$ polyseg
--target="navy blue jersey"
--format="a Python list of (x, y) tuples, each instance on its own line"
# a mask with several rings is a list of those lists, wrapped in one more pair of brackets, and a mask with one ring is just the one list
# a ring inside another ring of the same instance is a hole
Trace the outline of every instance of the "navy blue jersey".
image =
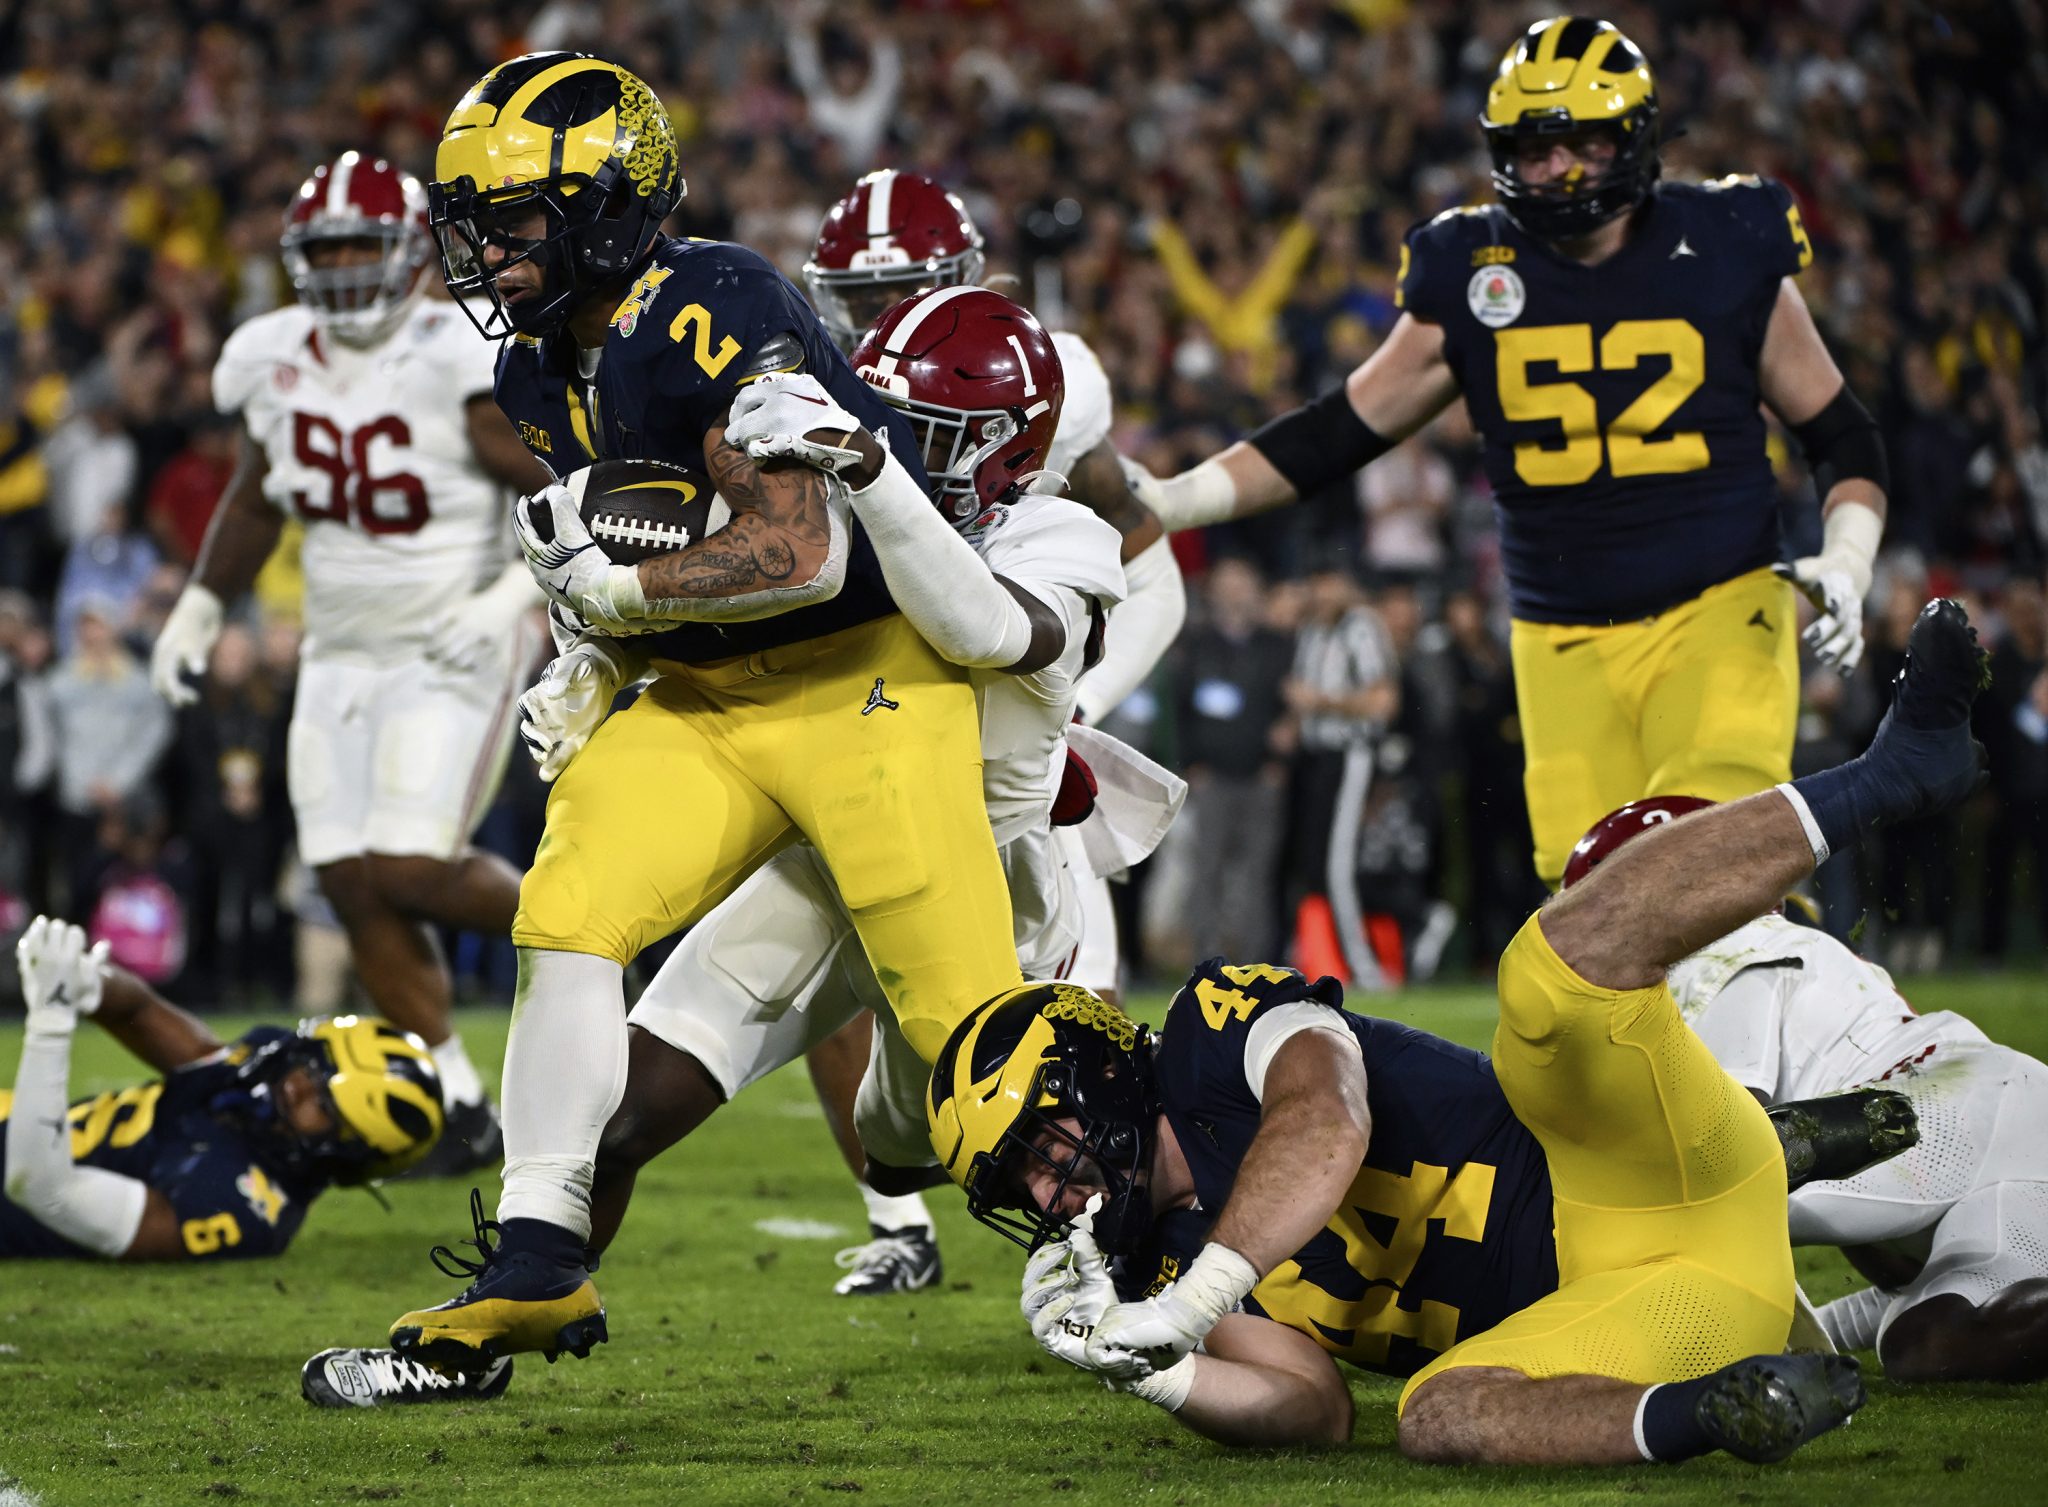
[[(517, 336), (507, 341), (499, 359), (495, 398), (531, 451), (560, 477), (599, 459), (654, 459), (704, 469), (706, 432), (722, 423), (744, 379), (771, 370), (807, 370), (870, 429), (887, 429), (890, 448), (922, 487), (927, 482), (912, 428), (853, 373), (798, 290), (765, 259), (744, 247), (724, 242), (666, 239), (613, 318), (595, 378), (580, 375), (575, 342), (566, 333), (545, 339)], [(851, 554), (842, 589), (828, 601), (751, 622), (685, 625), (634, 641), (658, 657), (687, 663), (722, 658), (822, 636), (895, 611), (871, 545), (858, 520), (850, 520)]]
[(1558, 1286), (1550, 1179), (1539, 1143), (1513, 1115), (1486, 1056), (1405, 1025), (1345, 1012), (1334, 980), (1312, 985), (1297, 972), (1263, 965), (1229, 966), (1214, 958), (1200, 966), (1171, 1004), (1153, 1058), (1165, 1114), (1193, 1173), (1202, 1218), (1170, 1213), (1153, 1229), (1151, 1245), (1121, 1275), (1127, 1294), (1161, 1286), (1196, 1254), (1259, 1126), (1260, 1106), (1247, 1081), (1246, 1053), (1253, 1026), (1271, 1010), (1306, 1000), (1349, 1027), (1363, 1051), (1372, 1124), (1368, 1152), (1347, 1197), (1322, 1232), (1266, 1276), (1244, 1305), (1247, 1311), (1299, 1329), (1340, 1359), (1389, 1375), (1410, 1376), (1456, 1342), (1490, 1328)]
[[(274, 1255), (286, 1249), (323, 1184), (292, 1176), (262, 1155), (259, 1143), (228, 1118), (212, 1111), (215, 1098), (235, 1086), (236, 1068), (253, 1050), (294, 1033), (277, 1027), (257, 1027), (238, 1039), (224, 1054), (172, 1072), (165, 1079), (79, 1101), (69, 1109), (73, 1161), (140, 1180), (167, 1198), (177, 1214), (186, 1253), (193, 1258), (226, 1259)], [(44, 1227), (0, 1194), (0, 1257), (78, 1256), (90, 1253)], [(11, 1113), (11, 1094), (0, 1093), (0, 1123)]]
[(1445, 331), (1445, 353), (1484, 441), (1484, 461), (1495, 497), (1513, 614), (1532, 623), (1606, 624), (1650, 617), (1779, 557), (1777, 501), (1766, 450), (1758, 370), (1765, 332), (1782, 279), (1808, 266), (1813, 255), (1793, 199), (1781, 185), (1753, 178), (1732, 178), (1708, 185), (1661, 184), (1641, 213), (1624, 248), (1595, 267), (1572, 262), (1518, 229), (1498, 205), (1453, 210), (1409, 232), (1396, 295), (1403, 308)]

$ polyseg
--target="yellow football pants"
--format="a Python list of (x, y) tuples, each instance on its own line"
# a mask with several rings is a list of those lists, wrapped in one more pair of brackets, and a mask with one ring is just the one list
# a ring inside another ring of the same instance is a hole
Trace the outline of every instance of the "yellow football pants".
[(626, 964), (648, 945), (703, 916), (769, 856), (800, 836), (816, 845), (832, 872), (883, 989), (913, 1047), (930, 1061), (955, 1023), (978, 1004), (1020, 981), (1008, 896), (986, 813), (976, 700), (965, 671), (945, 661), (898, 615), (811, 641), (707, 665), (657, 664), (662, 673), (629, 709), (608, 719), (552, 788), (541, 846), (523, 882), (512, 938), (521, 947), (602, 955)]
[(1539, 875), (1555, 888), (1572, 847), (1588, 828), (1615, 808), (1645, 796), (1681, 794), (1728, 802), (1788, 780), (1798, 708), (1799, 673), (1792, 587), (1763, 569), (1723, 583), (1652, 619), (1603, 627), (1513, 622), (1511, 651), (1525, 754), (1525, 784)]
[(1623, 992), (1590, 985), (1558, 957), (1533, 916), (1510, 945), (1499, 968), (1500, 1020), (1493, 1043), (1493, 1062), (1507, 1100), (1544, 1149), (1553, 1185), (1560, 1288), (1491, 1329), (1454, 1345), (1406, 1383), (1402, 1403), (1429, 1377), (1455, 1367), (1505, 1367), (1535, 1378), (1588, 1373), (1646, 1384), (1695, 1377), (1747, 1356), (1783, 1349), (1794, 1309), (1794, 1271), (1788, 1233), (1787, 1184), (1780, 1144), (1760, 1104), (1725, 1072), (1683, 1020), (1666, 985)]

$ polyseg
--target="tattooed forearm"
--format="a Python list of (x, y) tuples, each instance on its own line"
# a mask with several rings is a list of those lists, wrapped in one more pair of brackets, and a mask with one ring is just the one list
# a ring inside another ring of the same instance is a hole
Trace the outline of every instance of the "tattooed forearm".
[(705, 450), (708, 471), (735, 515), (726, 527), (684, 549), (643, 561), (638, 568), (642, 591), (650, 606), (665, 602), (743, 597), (759, 592), (800, 590), (825, 570), (832, 543), (827, 477), (811, 468), (793, 467), (765, 472), (738, 447), (725, 443), (722, 427), (708, 433)]
[(738, 513), (727, 527), (683, 550), (650, 558), (638, 567), (643, 591), (649, 603), (667, 599), (736, 595), (768, 588), (797, 584), (798, 558), (782, 531), (758, 513)]
[(822, 543), (827, 537), (827, 477), (817, 469), (793, 463), (766, 470), (738, 447), (726, 442), (723, 427), (710, 430), (705, 439), (706, 465), (719, 491), (736, 513), (752, 511), (790, 532), (795, 539)]

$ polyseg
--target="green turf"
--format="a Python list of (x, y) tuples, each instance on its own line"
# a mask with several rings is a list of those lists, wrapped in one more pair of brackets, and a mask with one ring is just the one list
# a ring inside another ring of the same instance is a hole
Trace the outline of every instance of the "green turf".
[[(862, 1215), (798, 1069), (767, 1081), (642, 1178), (638, 1203), (601, 1275), (615, 1339), (585, 1362), (520, 1360), (510, 1393), (496, 1404), (337, 1414), (310, 1410), (296, 1394), (299, 1362), (331, 1343), (375, 1343), (396, 1313), (456, 1291), (425, 1259), (429, 1244), (467, 1234), (463, 1186), (399, 1184), (387, 1214), (365, 1195), (334, 1192), (315, 1209), (291, 1254), (273, 1262), (187, 1270), (21, 1262), (0, 1272), (0, 1505), (15, 1482), (47, 1507), (143, 1502), (289, 1504), (382, 1500), (461, 1507), (537, 1503), (987, 1502), (1348, 1505), (1419, 1498), (1452, 1502), (1948, 1503), (2041, 1500), (2037, 1458), (2048, 1439), (2048, 1390), (1873, 1387), (1873, 1401), (1856, 1423), (1775, 1469), (1710, 1458), (1681, 1468), (1619, 1472), (1425, 1469), (1404, 1463), (1390, 1447), (1395, 1385), (1359, 1376), (1357, 1440), (1349, 1448), (1260, 1454), (1216, 1449), (1139, 1401), (1111, 1395), (1039, 1353), (1016, 1316), (1016, 1252), (937, 1198), (948, 1280), (942, 1291), (859, 1302), (831, 1296), (832, 1251), (853, 1240)], [(2048, 1056), (2048, 982), (2035, 975), (1913, 981), (1919, 1007), (1962, 1009), (2011, 1042)], [(1490, 1030), (1491, 995), (1471, 988), (1412, 993), (1387, 1011), (1469, 1042)], [(119, 1052), (88, 1028), (81, 1036), (75, 1084), (80, 1092), (134, 1081)], [(1802, 1274), (1817, 1299), (1848, 1289), (1848, 1271), (1832, 1254), (1802, 1259)], [(461, 1025), (479, 1061), (498, 1057), (505, 1015), (475, 1011)], [(769, 1218), (838, 1224), (844, 1239), (790, 1239), (757, 1230)], [(19, 1033), (0, 1035), (0, 1083), (11, 1082)]]

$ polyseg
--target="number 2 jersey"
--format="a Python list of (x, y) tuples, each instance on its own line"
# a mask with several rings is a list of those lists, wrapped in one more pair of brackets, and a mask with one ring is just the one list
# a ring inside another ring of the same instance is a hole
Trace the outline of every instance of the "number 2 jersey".
[(213, 375), (214, 402), (223, 413), (240, 416), (268, 463), (263, 493), (274, 506), (304, 524), (305, 656), (384, 666), (409, 662), (430, 644), (425, 631), (437, 609), (482, 587), (510, 562), (508, 495), (481, 469), (468, 439), (467, 401), (490, 395), (497, 352), (455, 304), (421, 298), (383, 342), (361, 349), (334, 342), (297, 304), (246, 320), (226, 340)]
[(1300, 1330), (1336, 1357), (1387, 1375), (1409, 1376), (1459, 1341), (1484, 1331), (1557, 1288), (1551, 1183), (1539, 1143), (1513, 1115), (1486, 1056), (1405, 1025), (1343, 1011), (1339, 985), (1268, 965), (1234, 966), (1213, 958), (1199, 966), (1170, 1006), (1152, 1058), (1165, 1114), (1194, 1177), (1199, 1208), (1161, 1219), (1148, 1246), (1118, 1274), (1127, 1296), (1165, 1285), (1197, 1254), (1259, 1126), (1265, 1068), (1287, 1033), (1307, 1025), (1348, 1029), (1363, 1054), (1371, 1119), (1369, 1147), (1352, 1187), (1324, 1229), (1263, 1279), (1243, 1305), (1246, 1311)]
[(1779, 558), (1776, 490), (1766, 455), (1759, 372), (1764, 336), (1782, 280), (1809, 265), (1813, 254), (1793, 199), (1781, 185), (1753, 178), (1731, 178), (1707, 185), (1661, 184), (1647, 201), (1621, 250), (1595, 266), (1580, 265), (1521, 232), (1499, 205), (1452, 210), (1411, 231), (1403, 250), (1396, 301), (1415, 317), (1443, 328), (1446, 356), (1484, 441), (1484, 463), (1495, 497), (1513, 616), (1524, 621), (1601, 625), (1650, 617)]
[[(258, 1027), (244, 1034), (221, 1053), (169, 1073), (164, 1079), (78, 1101), (69, 1108), (73, 1162), (139, 1180), (165, 1196), (175, 1211), (188, 1257), (225, 1259), (276, 1255), (288, 1246), (325, 1183), (296, 1176), (264, 1156), (256, 1139), (235, 1123), (232, 1110), (216, 1110), (216, 1100), (235, 1089), (238, 1067), (255, 1050), (294, 1033), (279, 1027)], [(90, 1253), (43, 1226), (0, 1195), (0, 1258), (86, 1256)], [(0, 1127), (12, 1111), (12, 1094), (0, 1091)]]
[[(742, 383), (770, 372), (807, 371), (870, 430), (879, 431), (921, 488), (927, 481), (911, 426), (856, 376), (798, 290), (762, 256), (732, 243), (669, 238), (658, 243), (652, 259), (616, 310), (594, 370), (569, 336), (515, 336), (505, 342), (494, 391), (531, 452), (561, 476), (601, 459), (652, 459), (705, 470), (704, 438), (722, 424)], [(699, 663), (819, 637), (895, 612), (871, 544), (857, 519), (848, 518), (849, 560), (841, 589), (828, 600), (748, 622), (686, 623), (636, 641), (656, 658)]]

